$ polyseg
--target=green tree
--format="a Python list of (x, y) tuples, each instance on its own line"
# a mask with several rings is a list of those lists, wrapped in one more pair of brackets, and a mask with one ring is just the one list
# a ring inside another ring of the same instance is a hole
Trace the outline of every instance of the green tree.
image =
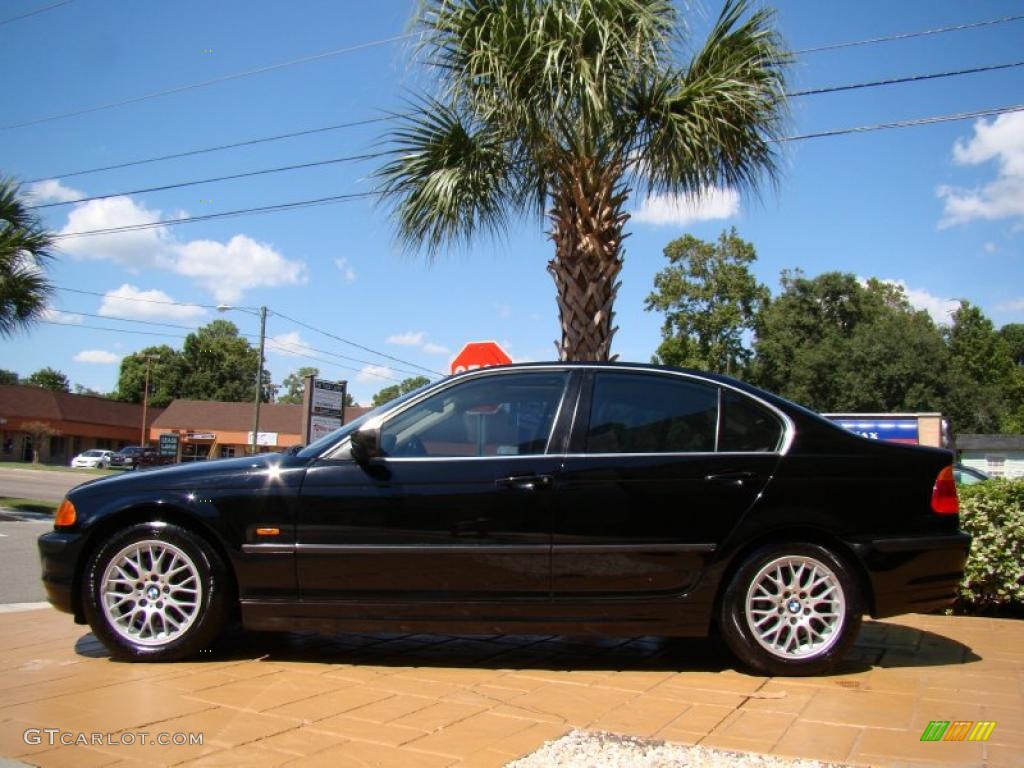
[(1002, 326), (998, 332), (1004, 341), (1012, 361), (1019, 367), (1024, 367), (1024, 324), (1020, 323), (1015, 323)]
[(654, 291), (647, 297), (645, 309), (663, 312), (662, 340), (653, 359), (655, 363), (694, 368), (739, 376), (745, 369), (752, 353), (744, 343), (744, 336), (752, 330), (755, 318), (770, 295), (767, 287), (757, 281), (749, 269), (757, 257), (753, 246), (739, 237), (734, 228), (722, 233), (715, 244), (686, 235), (669, 243), (663, 251), (671, 266), (658, 272), (654, 280)]
[(41, 387), (55, 391), (70, 392), (70, 383), (67, 376), (63, 373), (50, 367), (45, 367), (32, 374), (21, 382), (27, 385)]
[(680, 62), (682, 26), (673, 0), (524, 0), (518, 3), (471, 0), (423, 0), (417, 20), (428, 67), (436, 77), (436, 96), (424, 96), (391, 134), (393, 156), (378, 172), (381, 194), (393, 208), (399, 241), (433, 259), (445, 246), (471, 242), (480, 232), (499, 233), (523, 215), (547, 219), (555, 252), (547, 267), (554, 280), (561, 330), (558, 352), (564, 360), (603, 360), (611, 358), (614, 312), (631, 191), (642, 187), (649, 193), (697, 196), (716, 186), (751, 188), (776, 172), (776, 149), (785, 111), (783, 68), (788, 56), (774, 28), (771, 10), (752, 10), (749, 0), (727, 0), (705, 43), (685, 62)]
[(32, 453), (32, 462), (36, 464), (40, 463), (44, 455), (49, 459), (49, 439), (54, 436), (58, 436), (62, 433), (50, 425), (49, 423), (41, 421), (33, 421), (22, 424), (21, 430), (27, 433), (31, 437)]
[[(241, 402), (253, 400), (259, 354), (244, 337), (239, 336), (237, 327), (230, 321), (217, 319), (191, 333), (186, 337), (180, 355), (182, 368), (179, 397), (190, 399)], [(271, 389), (270, 373), (264, 370), (261, 385), (261, 397), (263, 402), (269, 402)]]
[(306, 376), (319, 376), (319, 369), (315, 367), (302, 367), (285, 377), (282, 384), (286, 390), (285, 394), (278, 397), (277, 402), (289, 404), (300, 404), (303, 402), (304, 390), (304, 381)]
[(942, 335), (926, 312), (913, 310), (900, 286), (872, 279), (862, 284), (854, 275), (832, 272), (808, 280), (800, 271), (782, 273), (782, 293), (767, 303), (755, 322), (755, 359), (750, 376), (755, 383), (818, 411), (939, 411), (947, 390), (946, 372), (949, 356)]
[(108, 396), (92, 388), (76, 382), (73, 386), (73, 390), (75, 394), (82, 395), (105, 398)]
[(383, 388), (374, 395), (371, 404), (374, 407), (384, 404), (402, 395), (424, 386), (429, 383), (429, 379), (423, 376), (418, 376), (405, 379), (398, 384), (393, 385)]
[(979, 308), (966, 301), (961, 301), (960, 306), (953, 314), (953, 322), (946, 333), (950, 356), (949, 375), (950, 389), (944, 410), (954, 432), (973, 433), (996, 433), (1002, 429), (1004, 420), (1015, 410), (1009, 399), (1014, 390), (1016, 369), (1009, 344)]
[(131, 355), (125, 356), (121, 362), (115, 398), (127, 402), (142, 403), (146, 378), (147, 358), (149, 367), (149, 404), (155, 407), (166, 407), (174, 398), (179, 396), (182, 386), (183, 365), (180, 353), (167, 345), (160, 345), (145, 348)]
[(19, 195), (19, 187), (12, 179), (0, 177), (0, 337), (8, 337), (17, 331), (24, 329), (42, 317), (53, 291), (45, 273), (45, 266), (52, 258), (52, 236), (43, 227), (38, 217), (28, 209)]
[(0, 368), (0, 384), (15, 385), (20, 383), (18, 373)]

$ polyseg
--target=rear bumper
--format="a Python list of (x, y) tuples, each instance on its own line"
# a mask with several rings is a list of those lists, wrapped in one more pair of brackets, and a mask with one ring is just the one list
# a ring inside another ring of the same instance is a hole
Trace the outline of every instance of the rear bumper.
[(84, 621), (76, 607), (74, 598), (75, 582), (75, 565), (78, 559), (83, 542), (82, 534), (57, 531), (52, 531), (39, 536), (38, 543), (42, 568), (42, 581), (49, 602), (60, 611), (75, 614), (77, 621)]
[(871, 582), (873, 595), (872, 617), (879, 618), (906, 613), (925, 613), (950, 606), (955, 600), (970, 549), (971, 536), (962, 532), (916, 537), (897, 537), (877, 538), (850, 544), (863, 562)]

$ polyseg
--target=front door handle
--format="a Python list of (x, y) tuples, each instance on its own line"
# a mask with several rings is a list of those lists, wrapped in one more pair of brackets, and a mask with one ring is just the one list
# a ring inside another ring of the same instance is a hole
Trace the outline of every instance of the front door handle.
[(733, 487), (743, 487), (746, 481), (755, 478), (758, 474), (748, 471), (733, 471), (706, 475), (704, 480)]
[(503, 478), (496, 480), (496, 484), (499, 488), (517, 491), (532, 492), (550, 487), (553, 481), (552, 475), (534, 475), (512, 476)]

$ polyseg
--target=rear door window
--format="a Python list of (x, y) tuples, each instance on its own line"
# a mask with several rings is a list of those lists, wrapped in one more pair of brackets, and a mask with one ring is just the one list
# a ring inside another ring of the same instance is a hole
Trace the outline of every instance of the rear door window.
[(783, 434), (783, 427), (779, 419), (766, 408), (747, 397), (731, 390), (722, 389), (722, 415), (718, 446), (718, 450), (724, 452), (773, 452), (779, 449)]
[(718, 409), (718, 388), (678, 377), (638, 373), (598, 372), (595, 378), (585, 450), (593, 454), (714, 452)]

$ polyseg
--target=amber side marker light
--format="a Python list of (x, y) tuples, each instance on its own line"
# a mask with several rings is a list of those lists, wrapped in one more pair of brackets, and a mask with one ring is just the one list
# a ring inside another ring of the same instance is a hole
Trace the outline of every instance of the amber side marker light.
[(72, 502), (65, 498), (62, 502), (57, 511), (54, 522), (55, 527), (68, 527), (75, 524), (77, 516), (76, 510)]
[(256, 534), (259, 536), (276, 536), (280, 535), (280, 529), (276, 527), (261, 527), (256, 529)]
[(959, 514), (959, 504), (952, 466), (947, 466), (940, 471), (933, 487), (931, 505), (934, 512), (941, 515)]

